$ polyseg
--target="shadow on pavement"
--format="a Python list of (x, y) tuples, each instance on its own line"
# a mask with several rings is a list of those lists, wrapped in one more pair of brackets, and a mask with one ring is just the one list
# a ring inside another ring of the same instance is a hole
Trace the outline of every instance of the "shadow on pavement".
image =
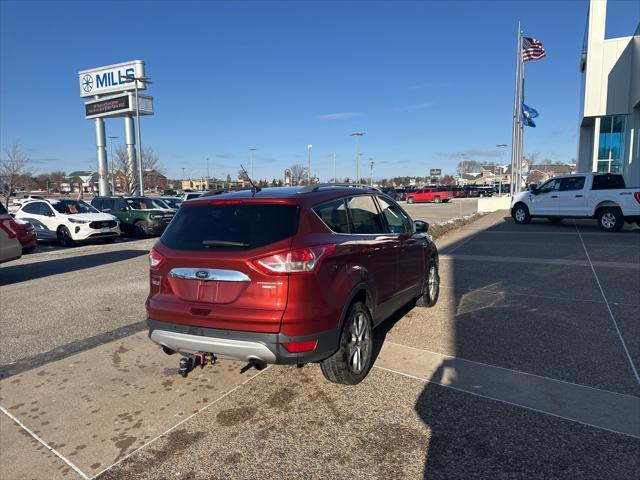
[(0, 286), (4, 286), (22, 282), (75, 271), (86, 269), (109, 264), (147, 255), (149, 252), (142, 250), (120, 250), (94, 254), (61, 258), (62, 259), (48, 260), (26, 264), (3, 266), (0, 269)]
[[(631, 388), (628, 371), (607, 318), (604, 304), (577, 302), (569, 298), (552, 300), (510, 294), (515, 289), (535, 283), (543, 286), (555, 268), (544, 268), (537, 271), (508, 264), (486, 266), (497, 271), (491, 278), (474, 278), (474, 289), (468, 289), (470, 264), (453, 256), (441, 270), (446, 277), (447, 293), (440, 298), (441, 305), (433, 309), (433, 316), (412, 314), (412, 305), (408, 305), (378, 327), (374, 333), (374, 362), (390, 331), (398, 324), (399, 330), (413, 336), (407, 345), (440, 351), (451, 356), (612, 390)], [(431, 433), (425, 446), (424, 479), (478, 478), (489, 479), (536, 478), (627, 478), (633, 470), (637, 440), (478, 395), (469, 390), (480, 380), (456, 368), (456, 359), (444, 358), (425, 385), (414, 406), (414, 411)], [(573, 222), (566, 225), (535, 224), (522, 226), (506, 220), (486, 230), (501, 231), (532, 227), (539, 231), (546, 227), (553, 231), (576, 231)], [(562, 267), (567, 273), (566, 285), (560, 286), (557, 295), (566, 297), (579, 278), (585, 277), (584, 269)], [(434, 343), (421, 339), (419, 335), (441, 335), (445, 329), (451, 349), (443, 351)], [(502, 244), (510, 243), (508, 236), (496, 235), (494, 239), (498, 256)], [(434, 324), (411, 325), (412, 317)], [(472, 233), (459, 244), (475, 241)], [(527, 245), (522, 245), (521, 256), (528, 256)], [(564, 252), (556, 257), (561, 259), (570, 253)]]

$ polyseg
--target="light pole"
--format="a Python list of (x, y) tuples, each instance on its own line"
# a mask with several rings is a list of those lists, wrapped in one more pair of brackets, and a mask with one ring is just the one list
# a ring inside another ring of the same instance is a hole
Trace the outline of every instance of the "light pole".
[(253, 159), (254, 156), (253, 152), (257, 150), (256, 148), (250, 148), (250, 170), (251, 180), (253, 181), (254, 176)]
[(359, 164), (359, 156), (360, 158), (359, 149), (359, 139), (367, 133), (365, 132), (354, 132), (349, 135), (351, 136), (355, 136), (356, 138), (356, 183), (360, 182)]
[(370, 186), (372, 186), (372, 180), (373, 172), (374, 162), (373, 158), (370, 157), (369, 159), (370, 163)]
[(111, 166), (112, 188), (112, 194), (115, 195), (116, 191), (115, 180), (114, 171), (114, 167), (113, 146), (113, 139), (117, 139), (120, 137), (114, 136), (108, 136), (108, 137), (110, 141), (110, 150)]
[(143, 150), (141, 138), (139, 108), (138, 91), (138, 82), (143, 83), (144, 85), (152, 83), (150, 77), (137, 77), (133, 75), (128, 75), (123, 77), (127, 83), (134, 83), (136, 103), (136, 116), (137, 130), (138, 152), (138, 169), (139, 183), (140, 195), (144, 195), (144, 186), (143, 179), (142, 160)]
[(308, 164), (307, 175), (308, 185), (311, 185), (311, 152), (313, 145), (309, 144), (307, 145), (308, 153)]
[[(500, 175), (499, 188), (499, 195), (502, 195), (502, 174)], [(497, 144), (496, 147), (506, 149), (507, 146), (508, 148), (508, 144), (507, 144), (501, 143), (503, 144)], [(504, 152), (507, 150), (503, 150), (502, 161), (503, 165), (504, 163)], [(494, 172), (495, 174), (495, 170), (494, 168)]]

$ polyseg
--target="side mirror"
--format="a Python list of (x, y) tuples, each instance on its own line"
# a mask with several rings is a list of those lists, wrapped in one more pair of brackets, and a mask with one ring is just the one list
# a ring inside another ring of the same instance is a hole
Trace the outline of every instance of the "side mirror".
[(419, 220), (414, 221), (416, 233), (427, 233), (429, 228), (429, 223)]
[(49, 211), (46, 214), (46, 216), (50, 217), (54, 217), (56, 215), (53, 212)]
[(120, 209), (120, 211), (127, 211), (128, 209), (128, 207), (126, 206), (122, 206)]

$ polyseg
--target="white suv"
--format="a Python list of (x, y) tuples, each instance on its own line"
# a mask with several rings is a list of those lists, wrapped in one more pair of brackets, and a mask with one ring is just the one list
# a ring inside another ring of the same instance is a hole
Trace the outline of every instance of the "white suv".
[(121, 234), (117, 218), (112, 215), (100, 212), (90, 205), (82, 201), (70, 199), (50, 199), (48, 200), (36, 200), (23, 204), (16, 213), (14, 217), (26, 220), (33, 224), (38, 239), (57, 240), (64, 246), (72, 246), (77, 242), (96, 240), (102, 240), (106, 243), (112, 242)]

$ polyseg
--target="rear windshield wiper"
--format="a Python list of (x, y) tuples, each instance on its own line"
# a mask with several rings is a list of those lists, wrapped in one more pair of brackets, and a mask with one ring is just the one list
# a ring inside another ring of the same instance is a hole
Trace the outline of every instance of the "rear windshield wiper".
[(206, 247), (248, 247), (250, 244), (239, 242), (228, 241), (216, 240), (202, 240), (202, 245)]

